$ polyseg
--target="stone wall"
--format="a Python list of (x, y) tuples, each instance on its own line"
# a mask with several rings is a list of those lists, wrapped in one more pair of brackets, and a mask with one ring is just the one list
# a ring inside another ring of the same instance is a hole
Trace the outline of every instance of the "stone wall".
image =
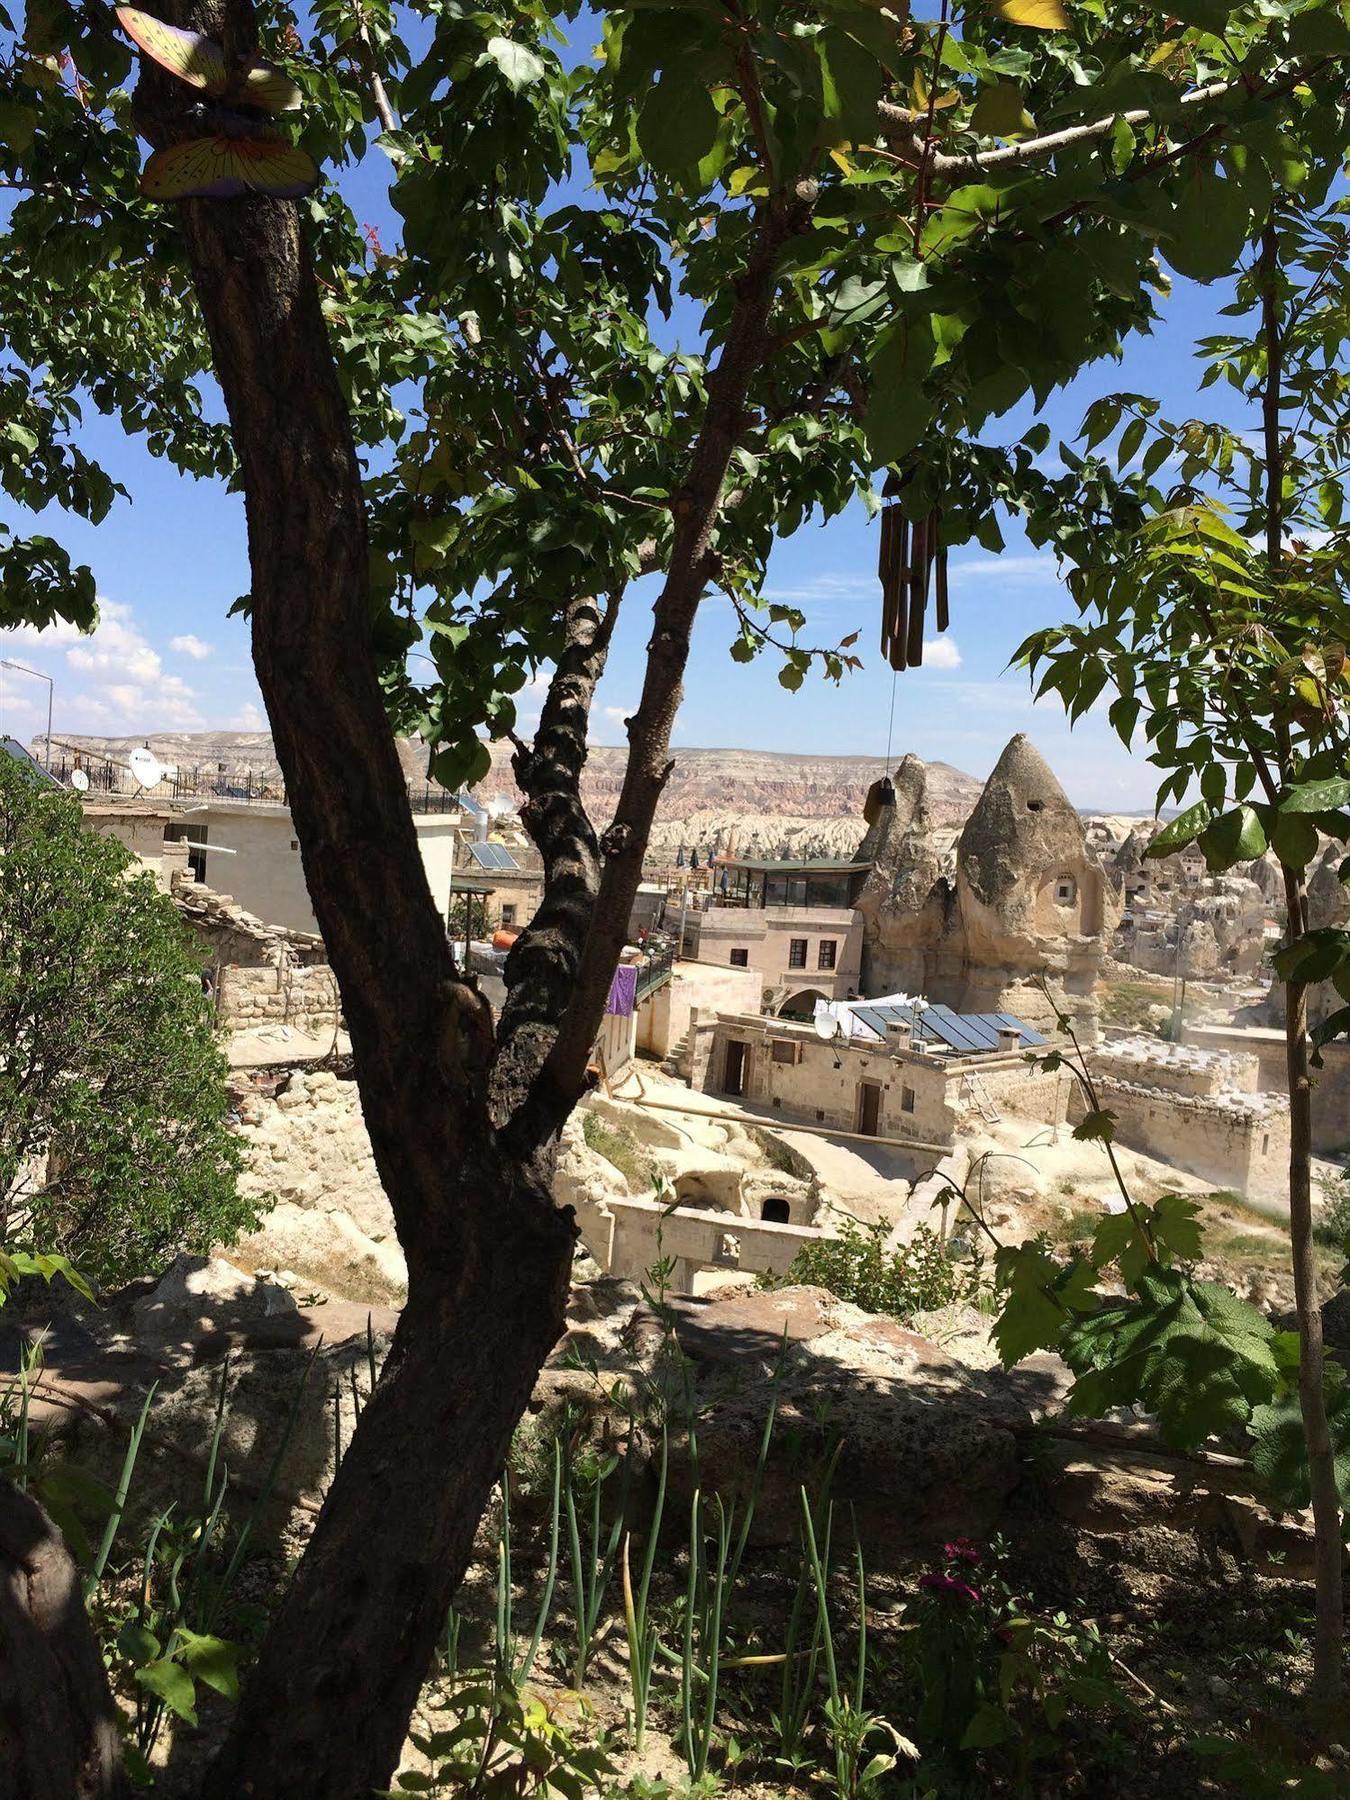
[(287, 1270), (338, 1298), (400, 1302), (406, 1297), (406, 1267), (396, 1239), (392, 1213), (378, 1177), (354, 1082), (327, 1071), (294, 1072), (273, 1097), (244, 1077), (235, 1077), (237, 1128), (249, 1161), (240, 1185), (247, 1194), (276, 1199), (260, 1231), (230, 1251), (231, 1258), (248, 1269)]
[(721, 1011), (758, 1011), (763, 980), (756, 969), (724, 966), (684, 959), (673, 966), (672, 977), (643, 1000), (637, 1012), (637, 1048), (662, 1059), (680, 1048), (690, 1029), (693, 1014)]
[(263, 1025), (287, 1024), (312, 1033), (336, 1026), (341, 1016), (336, 980), (331, 969), (326, 964), (309, 967), (245, 968), (230, 965), (220, 970), (217, 991), (217, 1017), (220, 1024), (233, 1032)]
[(267, 924), (233, 898), (195, 880), (187, 868), (175, 875), (170, 889), (179, 913), (210, 964), (255, 968), (272, 967), (283, 961), (302, 966), (326, 963), (326, 951), (318, 935)]
[[(1313, 1071), (1312, 1108), (1313, 1146), (1315, 1153), (1327, 1155), (1341, 1152), (1350, 1142), (1350, 1044), (1342, 1040), (1326, 1044), (1322, 1050), (1322, 1068)], [(1256, 1058), (1259, 1069), (1258, 1084), (1261, 1089), (1278, 1094), (1288, 1093), (1286, 1054), (1283, 1031), (1275, 1028), (1187, 1024), (1184, 1029), (1186, 1040), (1208, 1048), (1221, 1048)]]
[[(1101, 1074), (1096, 1083), (1102, 1106), (1116, 1115), (1115, 1136), (1120, 1143), (1251, 1199), (1272, 1202), (1288, 1199), (1289, 1116), (1287, 1099), (1266, 1093), (1190, 1096)], [(1087, 1106), (1076, 1085), (1070, 1105), (1070, 1119), (1081, 1120)]]
[(660, 1257), (676, 1260), (670, 1284), (677, 1291), (692, 1292), (694, 1274), (705, 1271), (784, 1274), (802, 1245), (819, 1241), (823, 1234), (816, 1228), (776, 1223), (681, 1205), (674, 1213), (648, 1199), (615, 1197), (605, 1201), (609, 1230), (602, 1250), (592, 1241), (588, 1247), (611, 1275), (640, 1282)]
[(1192, 1097), (1210, 1097), (1227, 1093), (1257, 1093), (1262, 1084), (1260, 1063), (1257, 1056), (1223, 1049), (1204, 1049), (1136, 1035), (1112, 1040), (1091, 1052), (1092, 1073)]

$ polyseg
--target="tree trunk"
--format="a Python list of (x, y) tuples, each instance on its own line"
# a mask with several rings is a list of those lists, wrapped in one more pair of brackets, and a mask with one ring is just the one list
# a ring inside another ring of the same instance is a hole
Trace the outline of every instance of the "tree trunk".
[[(1311, 1697), (1319, 1706), (1338, 1708), (1343, 1700), (1343, 1611), (1341, 1514), (1325, 1399), (1322, 1319), (1317, 1294), (1311, 1207), (1312, 1138), (1306, 983), (1286, 982), (1285, 1026), (1287, 1074), (1291, 1113), (1290, 1180), (1290, 1237), (1300, 1344), (1299, 1396), (1308, 1463), (1315, 1536), (1315, 1614), (1314, 1665)], [(1280, 309), (1278, 223), (1273, 211), (1262, 235), (1260, 267), (1262, 286), (1262, 337), (1267, 359), (1261, 397), (1265, 475), (1265, 551), (1271, 590), (1278, 593), (1283, 555), (1285, 454), (1281, 433), (1283, 346)], [(1306, 884), (1301, 870), (1283, 868), (1288, 942), (1294, 943), (1308, 931)], [(1291, 780), (1293, 760), (1288, 726), (1276, 721), (1281, 783)]]
[[(1311, 1207), (1312, 1132), (1306, 985), (1296, 981), (1286, 983), (1285, 1035), (1291, 1122), (1289, 1195), (1291, 1248), (1300, 1344), (1299, 1397), (1307, 1453), (1315, 1538), (1315, 1622), (1312, 1700), (1335, 1708), (1342, 1698), (1344, 1629), (1341, 1515), (1334, 1456), (1325, 1401), (1323, 1329), (1317, 1286)], [(1284, 871), (1291, 941), (1304, 930), (1304, 883), (1299, 873)]]
[[(361, 1419), (204, 1790), (216, 1800), (364, 1800), (390, 1779), (449, 1604), (470, 1558), (475, 1531), (540, 1365), (561, 1332), (575, 1229), (547, 1192), (554, 1144), (537, 1141), (527, 1159), (512, 1161), (497, 1143), (488, 1112), (495, 1046), (489, 1005), (455, 969), (445, 929), (428, 888), (403, 776), (371, 655), (366, 521), (359, 466), (296, 206), (251, 198), (183, 201), (177, 208), (242, 471), (249, 541), (254, 662), (287, 786), (308, 889), (342, 995), (367, 1131), (409, 1269), (409, 1298), (387, 1365)], [(209, 31), (232, 54), (253, 48), (248, 0), (184, 0), (173, 21)], [(147, 65), (137, 91), (138, 124), (153, 143), (182, 137), (183, 88)]]
[[(231, 1733), (205, 1784), (203, 1800), (367, 1800), (395, 1771), (408, 1721), (473, 1545), (476, 1527), (543, 1359), (557, 1337), (566, 1288), (571, 1236), (535, 1193), (510, 1192), (502, 1199), (500, 1236), (484, 1236), (461, 1266), (417, 1271), (388, 1361), (350, 1444), (291, 1587), (271, 1624)], [(490, 1166), (475, 1176), (489, 1192), (507, 1176)]]
[(78, 1572), (59, 1532), (35, 1500), (0, 1478), (0, 1794), (20, 1800), (121, 1800), (128, 1792), (122, 1773), (117, 1716), (96, 1639), (84, 1611)]

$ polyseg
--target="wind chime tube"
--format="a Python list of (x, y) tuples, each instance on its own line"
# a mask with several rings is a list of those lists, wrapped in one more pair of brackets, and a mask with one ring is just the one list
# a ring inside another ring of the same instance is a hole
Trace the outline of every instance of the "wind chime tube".
[(923, 633), (926, 615), (928, 580), (930, 565), (930, 517), (916, 521), (911, 535), (912, 557), (910, 576), (909, 607), (906, 659), (908, 666), (918, 667), (922, 665)]
[(907, 589), (912, 541), (911, 527), (902, 509), (897, 507), (896, 545), (889, 576), (889, 589), (886, 602), (891, 618), (890, 664), (894, 670), (903, 670), (906, 666)]
[(945, 633), (949, 627), (948, 563), (946, 546), (942, 545), (938, 550), (936, 561), (936, 625), (939, 633)]
[(881, 512), (878, 567), (882, 593), (880, 649), (883, 658), (888, 658), (890, 650), (892, 609), (890, 599), (890, 573), (892, 561), (894, 530), (894, 508), (884, 505)]

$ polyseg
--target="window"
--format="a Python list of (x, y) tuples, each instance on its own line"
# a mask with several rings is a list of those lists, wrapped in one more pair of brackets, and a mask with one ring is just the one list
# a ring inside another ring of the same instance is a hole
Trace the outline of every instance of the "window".
[(1073, 878), (1067, 875), (1062, 875), (1056, 879), (1055, 890), (1055, 899), (1057, 904), (1065, 905), (1074, 903), (1076, 896), (1076, 884)]
[(501, 924), (503, 928), (511, 928), (515, 927), (517, 909), (515, 903), (508, 903), (501, 906)]
[(789, 943), (789, 968), (804, 969), (807, 963), (807, 953), (808, 943), (806, 939), (800, 938), (792, 938)]
[(729, 953), (729, 960), (730, 966), (739, 967), (748, 967), (748, 948), (732, 948)]
[(297, 852), (299, 847), (297, 839), (290, 839), (290, 848), (293, 852)]
[(818, 969), (823, 970), (832, 970), (836, 967), (837, 949), (837, 940), (821, 940), (819, 944), (818, 957)]
[(800, 1057), (800, 1045), (791, 1040), (771, 1040), (771, 1059), (773, 1063), (795, 1066)]
[(915, 1110), (916, 1097), (915, 1090), (907, 1086), (902, 1086), (901, 1095), (901, 1111), (912, 1114)]

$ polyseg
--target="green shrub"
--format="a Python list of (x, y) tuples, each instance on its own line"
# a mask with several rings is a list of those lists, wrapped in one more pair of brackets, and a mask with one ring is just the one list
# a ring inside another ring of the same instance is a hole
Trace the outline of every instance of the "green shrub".
[(228, 1123), (227, 1071), (201, 993), (199, 970), (177, 911), (119, 842), (85, 830), (78, 801), (38, 782), (9, 758), (0, 756), (0, 1217), (7, 1246), (66, 1254), (87, 1276), (112, 1284), (154, 1270), (174, 1251), (203, 1252), (256, 1225), (257, 1209), (236, 1191), (243, 1153)]
[(1350, 1171), (1332, 1180), (1321, 1182), (1324, 1204), (1316, 1216), (1314, 1226), (1314, 1237), (1317, 1242), (1337, 1250), (1341, 1249), (1350, 1233)]
[(611, 1163), (625, 1179), (633, 1192), (644, 1192), (652, 1187), (655, 1177), (654, 1166), (632, 1134), (620, 1127), (611, 1126), (596, 1113), (586, 1108), (582, 1114), (583, 1136), (587, 1146)]
[(761, 1286), (812, 1285), (825, 1288), (836, 1297), (874, 1313), (887, 1314), (905, 1321), (917, 1312), (935, 1310), (969, 1296), (974, 1286), (969, 1273), (949, 1257), (935, 1232), (921, 1224), (908, 1244), (888, 1251), (885, 1241), (890, 1227), (881, 1224), (869, 1225), (845, 1219), (837, 1236), (802, 1246), (783, 1277), (761, 1276)]

